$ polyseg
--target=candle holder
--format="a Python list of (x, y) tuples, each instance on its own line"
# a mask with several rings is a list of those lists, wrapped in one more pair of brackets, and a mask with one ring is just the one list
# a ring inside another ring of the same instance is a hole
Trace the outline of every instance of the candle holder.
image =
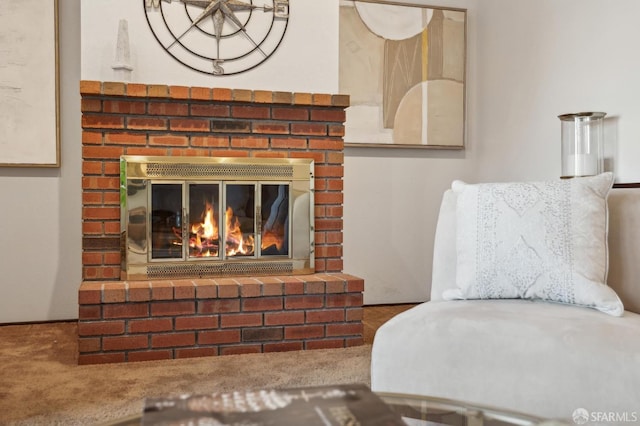
[(561, 121), (561, 149), (562, 163), (561, 178), (567, 178), (596, 175), (603, 172), (604, 165), (603, 142), (603, 123), (606, 112), (581, 112), (579, 113), (564, 114), (557, 116)]

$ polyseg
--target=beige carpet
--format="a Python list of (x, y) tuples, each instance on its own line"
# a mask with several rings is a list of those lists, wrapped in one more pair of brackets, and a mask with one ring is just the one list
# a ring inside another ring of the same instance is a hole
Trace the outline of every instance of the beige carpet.
[(75, 323), (52, 323), (17, 326), (11, 325), (0, 327), (0, 425), (94, 425), (141, 413), (144, 398), (148, 396), (173, 396), (185, 393), (227, 392), (237, 389), (251, 389), (344, 383), (370, 383), (370, 345), (343, 349), (322, 350), (261, 354), (237, 355), (179, 360), (86, 366), (77, 366), (77, 328)]

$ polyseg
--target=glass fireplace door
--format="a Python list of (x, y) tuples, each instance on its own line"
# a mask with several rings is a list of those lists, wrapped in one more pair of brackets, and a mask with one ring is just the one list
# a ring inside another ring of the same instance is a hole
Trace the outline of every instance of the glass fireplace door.
[(260, 232), (260, 256), (289, 256), (289, 243), (290, 205), (289, 201), (290, 197), (290, 187), (286, 182), (281, 184), (262, 184), (260, 188), (261, 211)]
[(227, 183), (224, 185), (225, 201), (225, 258), (248, 257), (255, 257), (256, 225), (256, 183)]
[(220, 259), (219, 242), (221, 237), (219, 223), (220, 213), (220, 183), (206, 183), (184, 182), (177, 183), (165, 182), (152, 182), (151, 198), (150, 202), (151, 208), (150, 222), (151, 240), (150, 261), (169, 260), (190, 260), (203, 258)]
[(150, 224), (151, 234), (151, 260), (160, 259), (183, 259), (182, 235), (183, 221), (183, 184), (166, 182), (158, 183), (152, 183)]
[(122, 156), (121, 161), (121, 220), (122, 278), (134, 279), (236, 276), (312, 273), (314, 269), (314, 230), (313, 161), (305, 159), (217, 158), (207, 157), (154, 157)]
[(289, 257), (290, 213), (290, 187), (288, 183), (269, 184), (254, 182), (225, 183), (175, 182), (152, 182), (150, 227), (151, 231), (151, 261), (182, 260), (210, 260), (269, 257)]
[(250, 258), (269, 256), (289, 257), (289, 241), (290, 189), (288, 184), (240, 183), (206, 183), (188, 182), (184, 183), (152, 182), (151, 201), (151, 260), (192, 260)]
[(188, 204), (189, 208), (187, 213), (188, 217), (188, 259), (201, 258), (220, 258), (220, 240), (222, 231), (220, 228), (220, 219), (221, 215), (220, 206), (220, 184), (214, 183), (188, 183)]

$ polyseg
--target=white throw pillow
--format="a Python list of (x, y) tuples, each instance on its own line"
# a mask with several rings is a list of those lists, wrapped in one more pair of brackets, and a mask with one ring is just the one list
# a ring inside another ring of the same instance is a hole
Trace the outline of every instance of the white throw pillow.
[(590, 307), (615, 316), (622, 316), (624, 308), (616, 293), (605, 284), (608, 267), (607, 236), (608, 227), (607, 197), (613, 183), (613, 173), (604, 173), (597, 176), (540, 182), (469, 184), (459, 181), (452, 182), (452, 190), (458, 194), (456, 211), (457, 231), (456, 239), (457, 263), (456, 288), (443, 292), (444, 300), (467, 299), (536, 299)]

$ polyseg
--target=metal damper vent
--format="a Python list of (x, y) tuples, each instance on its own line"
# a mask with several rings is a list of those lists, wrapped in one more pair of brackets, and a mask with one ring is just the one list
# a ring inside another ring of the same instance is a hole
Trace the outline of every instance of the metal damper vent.
[(244, 262), (240, 263), (210, 264), (186, 265), (152, 265), (147, 268), (147, 278), (154, 279), (183, 278), (202, 278), (214, 276), (218, 277), (237, 276), (242, 276), (259, 274), (274, 275), (288, 275), (293, 273), (294, 267), (292, 262), (277, 263), (273, 262)]
[(217, 164), (181, 164), (149, 163), (146, 167), (146, 173), (148, 177), (153, 178), (200, 178), (205, 177), (213, 179), (220, 178), (247, 179), (289, 179), (293, 178), (293, 167), (289, 165), (259, 165)]

